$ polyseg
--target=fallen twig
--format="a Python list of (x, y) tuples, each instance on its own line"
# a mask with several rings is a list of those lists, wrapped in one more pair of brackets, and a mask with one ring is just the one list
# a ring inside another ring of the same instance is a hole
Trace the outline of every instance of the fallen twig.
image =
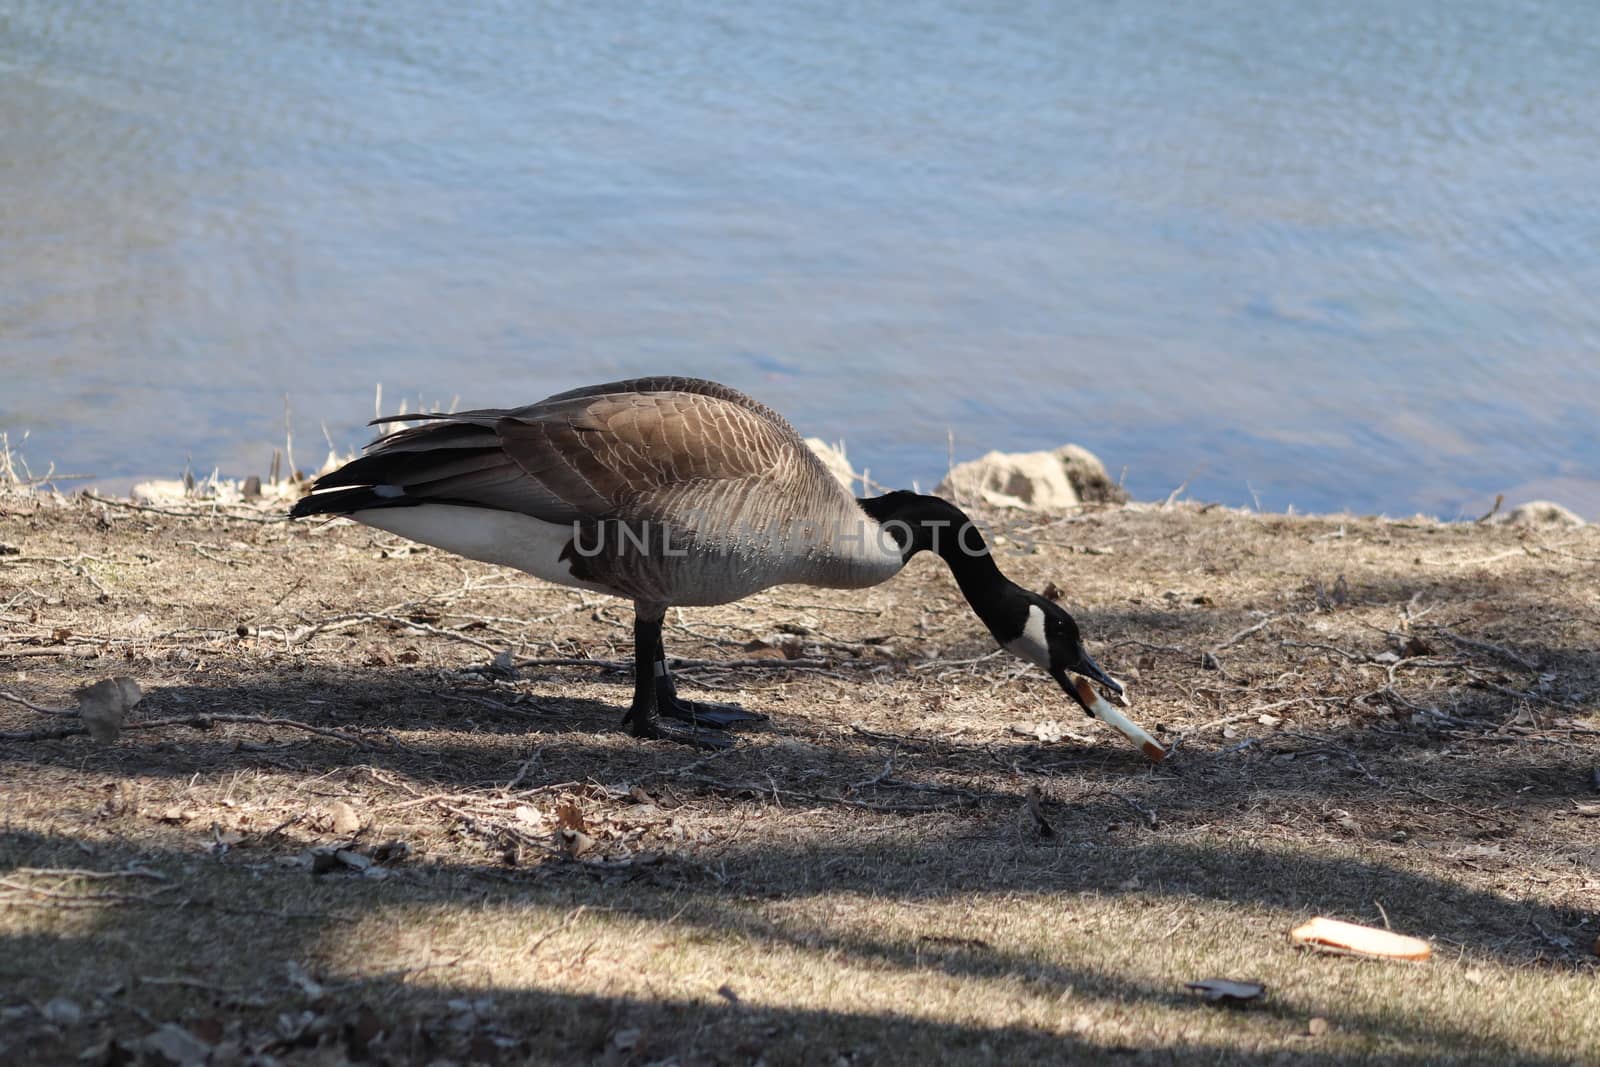
[(98, 503), (124, 509), (156, 514), (170, 517), (187, 518), (211, 517), (264, 524), (281, 524), (290, 521), (286, 511), (280, 514), (267, 516), (239, 514), (220, 510), (226, 508), (237, 508), (241, 506), (216, 502), (197, 501), (191, 509), (175, 510), (134, 503), (101, 496), (91, 490), (83, 490), (81, 497)]
[(1515, 698), (1537, 702), (1569, 711), (1582, 711), (1581, 707), (1552, 697), (1548, 697), (1532, 691), (1518, 690), (1479, 678), (1475, 683), (1493, 691)]
[[(461, 964), (463, 956), (452, 959), (395, 969), (371, 975), (359, 976), (335, 982), (322, 983), (328, 990), (342, 990), (378, 982), (390, 982), (413, 975), (434, 970), (453, 968)], [(522, 951), (525, 956), (531, 949), (523, 948)]]
[(883, 608), (867, 608), (852, 606), (815, 603), (801, 603), (774, 601), (769, 601), (769, 606), (800, 610), (823, 610), (836, 612), (877, 616), (883, 615)]
[[(785, 789), (772, 784), (730, 782), (704, 775), (677, 775), (718, 790), (735, 793), (745, 793), (776, 798), (784, 797), (824, 804), (835, 804), (887, 813), (910, 813), (948, 810), (952, 804), (883, 804), (841, 796), (833, 796), (791, 789)], [(960, 796), (977, 799), (977, 794), (948, 787), (929, 787), (929, 791), (950, 792)]]
[(1111, 796), (1121, 801), (1139, 815), (1147, 827), (1153, 830), (1157, 828), (1159, 823), (1157, 812), (1138, 803), (1129, 797), (1119, 792), (1110, 789), (1100, 791), (1107, 795)]
[(1533, 555), (1525, 548), (1519, 547), (1486, 557), (1456, 560), (1448, 559), (1441, 560), (1422, 557), (1418, 557), (1419, 561), (1425, 565), (1434, 566), (1465, 566), (1486, 565), (1521, 555)]
[(1349, 661), (1359, 663), (1370, 663), (1370, 657), (1355, 653), (1335, 645), (1321, 642), (1305, 642), (1286, 640), (1279, 643), (1281, 648), (1299, 648), (1324, 651), (1337, 654)]
[(1528, 671), (1536, 671), (1539, 665), (1505, 646), (1459, 634), (1451, 630), (1436, 626), (1433, 632), (1460, 646), (1487, 652), (1497, 655)]
[[(377, 744), (343, 730), (316, 726), (295, 720), (270, 716), (203, 714), (182, 717), (122, 723), (121, 730), (126, 731), (162, 728), (172, 726), (186, 726), (201, 730), (209, 729), (213, 724), (250, 724), (294, 729), (344, 741), (360, 748), (372, 750), (393, 750), (393, 745)], [(0, 741), (30, 741), (59, 739), (89, 733), (85, 726), (74, 726), (47, 730), (0, 733)]]
[(1248, 637), (1260, 631), (1283, 617), (1282, 615), (1269, 616), (1246, 628), (1236, 633), (1213, 649), (1213, 653), (1222, 651), (1231, 647)]
[(51, 708), (33, 703), (10, 692), (0, 691), (0, 698), (13, 702), (36, 712), (50, 715), (68, 717), (77, 717), (79, 713), (75, 710)]
[[(757, 659), (721, 660), (685, 659), (669, 658), (667, 662), (670, 669), (680, 670), (705, 669), (747, 670), (757, 671), (828, 668), (853, 665), (853, 660), (802, 659), (782, 660)], [(631, 671), (635, 667), (632, 660), (608, 660), (578, 657), (544, 657), (514, 660), (512, 665), (517, 668), (547, 666), (587, 666), (609, 671)]]
[(948, 747), (948, 742), (942, 739), (921, 737), (903, 734), (889, 733), (871, 730), (857, 723), (850, 723), (852, 731), (870, 740), (887, 743), (904, 744), (925, 748)]
[(34, 886), (0, 877), (0, 887), (20, 893), (42, 898), (39, 902), (0, 897), (0, 904), (32, 906), (56, 906), (69, 908), (90, 907), (118, 904), (147, 902), (159, 895), (174, 891), (177, 887), (165, 886), (143, 894), (134, 894), (113, 892), (77, 893)]
[(41, 877), (57, 877), (65, 879), (74, 878), (92, 880), (123, 878), (139, 878), (164, 882), (168, 880), (166, 876), (158, 872), (142, 868), (131, 867), (127, 869), (110, 871), (76, 868), (43, 868), (19, 867), (13, 869), (12, 873)]
[(471, 694), (451, 694), (437, 691), (433, 691), (430, 695), (438, 699), (460, 703), (467, 703), (487, 707), (526, 719), (546, 719), (547, 716), (538, 712), (526, 710), (503, 702)]
[(513, 777), (503, 789), (504, 792), (511, 792), (520, 784), (534, 766), (542, 762), (543, 746), (535, 748), (532, 754), (525, 760), (521, 764)]
[(1215, 719), (1183, 730), (1178, 734), (1169, 747), (1169, 753), (1174, 750), (1191, 736), (1212, 730), (1246, 722), (1256, 721), (1262, 715), (1294, 705), (1313, 701), (1319, 699), (1308, 696), (1301, 696), (1265, 705), (1260, 705), (1243, 712)]
[(974, 657), (959, 659), (948, 659), (936, 658), (919, 662), (911, 665), (911, 670), (920, 672), (932, 669), (976, 665), (993, 659), (1003, 654), (1003, 650), (997, 650)]
[(1127, 646), (1132, 646), (1144, 649), (1148, 651), (1164, 652), (1187, 656), (1194, 654), (1191, 650), (1183, 646), (1155, 643), (1137, 639), (1129, 638), (1118, 641), (1111, 646), (1112, 651)]

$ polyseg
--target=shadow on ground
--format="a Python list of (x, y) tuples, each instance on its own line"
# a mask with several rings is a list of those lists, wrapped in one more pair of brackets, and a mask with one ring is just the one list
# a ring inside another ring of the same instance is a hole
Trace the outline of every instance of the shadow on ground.
[[(486, 1062), (743, 1063), (911, 1062), (929, 1057), (958, 1061), (1031, 1062), (1074, 1056), (1143, 1062), (1279, 1063), (1285, 1052), (1195, 1041), (1099, 1040), (1073, 1034), (1075, 1020), (1153, 1007), (1178, 1020), (1230, 1013), (1185, 995), (1178, 980), (1160, 983), (1119, 976), (1097, 958), (1063, 951), (1054, 960), (998, 949), (979, 939), (930, 935), (906, 941), (841, 932), (821, 922), (765, 918), (747, 906), (752, 897), (852, 893), (934, 897), (977, 890), (1016, 894), (1096, 891), (1109, 878), (1188, 871), (1212, 893), (1243, 900), (1354, 905), (1369, 893), (1434, 896), (1481, 923), (1515, 927), (1537, 916), (1511, 902), (1373, 866), (1294, 864), (1292, 874), (1264, 880), (1263, 865), (1285, 859), (1182, 848), (1028, 847), (1035, 864), (989, 856), (995, 876), (928, 882), (974, 843), (956, 836), (917, 847), (852, 848), (832, 855), (729, 849), (716, 879), (700, 865), (672, 863), (610, 874), (570, 863), (532, 872), (409, 861), (385, 882), (260, 864), (241, 853), (208, 859), (204, 834), (177, 850), (84, 844), (78, 837), (15, 833), (0, 834), (4, 872), (83, 865), (125, 871), (130, 864), (168, 877), (153, 898), (81, 913), (70, 932), (0, 937), (0, 970), (18, 1026), (0, 1040), (0, 1058), (26, 1048), (31, 1063), (70, 1062), (107, 1033), (141, 1033), (172, 1020), (210, 1041), (230, 1036), (291, 1061), (321, 1045), (380, 1062), (424, 1062), (451, 1054)], [(704, 975), (649, 996), (584, 994), (562, 989), (560, 964), (552, 982), (485, 985), (452, 977), (456, 960), (394, 974), (342, 976), (316, 964), (347, 932), (393, 909), (396, 923), (415, 923), (432, 908), (461, 906), (465, 894), (483, 911), (507, 910), (532, 956), (562, 913), (633, 917), (647, 930), (673, 924), (672, 940), (718, 939), (766, 956), (847, 957), (886, 984), (903, 975), (944, 973), (984, 998), (1014, 987), (1058, 996), (1062, 1018), (1051, 1027), (999, 1026), (921, 1018), (913, 1003), (901, 1011), (802, 1010), (763, 1004), (760, 991), (731, 976), (714, 996)], [(1566, 1063), (1410, 1013), (1353, 1009), (1283, 988), (1262, 1005), (1236, 1012), (1264, 1037), (1295, 1041), (1325, 1063)], [(13, 1005), (71, 995), (86, 1013), (78, 1025), (53, 1025)], [(1360, 1049), (1322, 1049), (1302, 1031), (1312, 1016), (1328, 1016)], [(1193, 895), (1194, 886), (1167, 879), (1129, 906), (1149, 908)], [(779, 884), (780, 872), (817, 871), (802, 884)], [(1372, 964), (1333, 962), (1356, 973)]]

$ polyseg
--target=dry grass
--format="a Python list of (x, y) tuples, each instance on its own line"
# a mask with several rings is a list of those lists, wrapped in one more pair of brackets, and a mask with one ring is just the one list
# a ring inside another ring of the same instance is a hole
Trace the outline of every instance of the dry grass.
[[(0, 1061), (70, 1062), (87, 1048), (108, 1059), (171, 1022), (227, 1063), (257, 1052), (285, 1063), (385, 1062), (854, 1063), (1062, 1060), (1360, 1063), (1569, 1063), (1600, 1060), (1594, 943), (1600, 852), (1596, 533), (1255, 515), (1192, 508), (1107, 510), (1029, 525), (995, 516), (1002, 565), (1020, 582), (1061, 587), (1102, 663), (1130, 680), (1138, 718), (1182, 742), (1159, 768), (1080, 714), (1040, 675), (998, 655), (935, 559), (864, 595), (784, 588), (738, 605), (669, 617), (669, 653), (709, 664), (679, 671), (686, 690), (768, 711), (773, 722), (712, 756), (618, 734), (627, 673), (566, 660), (628, 661), (628, 608), (399, 543), (355, 526), (262, 522), (259, 513), (184, 515), (11, 494), (1, 504), (0, 689), (39, 706), (70, 708), (74, 687), (110, 674), (134, 675), (149, 692), (134, 720), (190, 723), (128, 730), (113, 746), (59, 734), (76, 723), (0, 699)], [(1373, 964), (1294, 951), (1283, 932), (1315, 913), (1380, 924), (1432, 939), (1437, 955), (1426, 965)], [(1233, 1011), (1189, 998), (1182, 983), (1214, 976), (1265, 981), (1265, 1002)], [(530, 663), (508, 680), (491, 663), (506, 648)]]

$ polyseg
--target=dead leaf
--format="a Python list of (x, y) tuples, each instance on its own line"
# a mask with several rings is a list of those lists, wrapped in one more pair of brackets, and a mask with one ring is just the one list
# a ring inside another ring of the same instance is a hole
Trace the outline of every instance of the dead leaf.
[(1210, 1002), (1231, 1002), (1242, 1003), (1257, 1000), (1265, 995), (1266, 987), (1259, 982), (1209, 978), (1201, 981), (1186, 983), (1188, 989)]
[(517, 821), (534, 825), (542, 824), (545, 820), (545, 815), (537, 809), (528, 805), (518, 805), (513, 811), (513, 816)]
[(1262, 725), (1270, 727), (1278, 725), (1283, 721), (1281, 717), (1266, 713), (1264, 713), (1258, 716), (1257, 722)]
[(79, 715), (91, 737), (98, 743), (109, 744), (115, 741), (119, 735), (127, 714), (144, 696), (135, 679), (124, 676), (103, 679), (74, 692), (79, 701)]
[(308, 1045), (315, 1044), (320, 1036), (333, 1028), (332, 1017), (307, 1009), (296, 1014), (282, 1013), (276, 1017), (276, 1031), (285, 1043), (292, 1045), (301, 1044)]
[(1070, 730), (1059, 719), (1040, 722), (1020, 722), (1012, 723), (1009, 728), (1012, 733), (1022, 737), (1048, 744), (1054, 744), (1066, 739), (1078, 743), (1092, 743), (1092, 739)]
[(595, 839), (588, 834), (580, 830), (568, 829), (561, 829), (560, 834), (561, 842), (568, 855), (577, 858), (592, 850), (596, 845)]
[(1053, 827), (1045, 817), (1042, 810), (1042, 798), (1037, 785), (1030, 785), (1026, 802), (1026, 806), (1034, 821), (1036, 830), (1042, 838), (1053, 838), (1056, 832)]
[(1310, 1018), (1307, 1025), (1307, 1032), (1308, 1036), (1317, 1037), (1325, 1035), (1330, 1030), (1330, 1025), (1327, 1019), (1319, 1016)]
[(334, 853), (335, 858), (344, 866), (359, 872), (364, 872), (373, 866), (374, 862), (371, 858), (361, 853), (352, 850), (340, 849)]
[(140, 1051), (154, 1054), (180, 1067), (200, 1067), (206, 1063), (212, 1050), (211, 1046), (204, 1043), (184, 1028), (169, 1022), (137, 1042)]
[(46, 1020), (58, 1026), (68, 1028), (76, 1026), (82, 1020), (83, 1012), (81, 1007), (73, 1000), (63, 997), (57, 997), (50, 1000), (43, 1006), (42, 1014)]
[(214, 1046), (221, 1042), (225, 1034), (225, 1025), (222, 1020), (214, 1016), (210, 1016), (189, 1021), (187, 1027), (193, 1035), (206, 1044)]
[(133, 807), (132, 794), (125, 782), (107, 783), (104, 787), (108, 795), (106, 799), (96, 813), (97, 817), (115, 817), (126, 813)]
[(329, 808), (333, 831), (342, 836), (348, 836), (356, 834), (362, 828), (362, 820), (352, 805), (342, 800), (336, 800)]
[(373, 852), (373, 857), (377, 862), (385, 864), (398, 863), (410, 856), (412, 850), (409, 844), (403, 841), (393, 840), (379, 845)]
[(326, 848), (314, 848), (298, 857), (296, 861), (303, 862), (309, 861), (310, 868), (313, 874), (320, 875), (343, 869), (344, 866), (333, 850)]
[(285, 967), (288, 980), (291, 986), (297, 989), (309, 999), (315, 1001), (322, 999), (326, 993), (325, 987), (317, 981), (296, 961), (291, 960), (286, 963)]
[(395, 655), (389, 648), (378, 641), (374, 642), (362, 649), (362, 662), (369, 667), (395, 667)]
[(384, 644), (375, 642), (366, 646), (363, 652), (363, 662), (365, 666), (383, 667), (392, 666), (396, 664), (395, 654)]
[(136, 680), (128, 676), (116, 676), (111, 680), (115, 682), (121, 694), (125, 709), (131, 709), (143, 699), (144, 693)]
[(513, 681), (517, 676), (514, 656), (509, 648), (495, 654), (485, 671), (489, 676)]
[(1410, 635), (1401, 647), (1401, 654), (1407, 658), (1416, 658), (1431, 655), (1433, 651), (1432, 646), (1420, 637), (1415, 635)]
[(1579, 850), (1573, 854), (1574, 862), (1600, 872), (1600, 845)]
[(581, 808), (576, 801), (570, 798), (565, 798), (559, 803), (556, 810), (557, 825), (560, 829), (584, 832), (589, 828)]
[(343, 1035), (345, 1046), (352, 1059), (363, 1060), (368, 1057), (370, 1044), (384, 1031), (381, 1021), (371, 1008), (363, 1004), (358, 1006), (353, 1016), (344, 1024)]

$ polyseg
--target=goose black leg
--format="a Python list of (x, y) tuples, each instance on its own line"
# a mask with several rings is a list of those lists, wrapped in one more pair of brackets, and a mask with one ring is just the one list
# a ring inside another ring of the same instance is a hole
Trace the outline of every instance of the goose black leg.
[(666, 665), (663, 645), (658, 641), (656, 648), (656, 657), (653, 669), (657, 693), (657, 706), (660, 715), (700, 726), (721, 729), (744, 723), (767, 721), (767, 715), (749, 711), (732, 703), (690, 701), (679, 697)]
[(641, 612), (635, 615), (635, 690), (633, 702), (623, 721), (635, 737), (669, 740), (704, 748), (716, 749), (729, 747), (735, 742), (724, 735), (663, 723), (660, 719), (660, 693), (655, 674), (655, 664), (661, 657), (662, 617), (648, 618)]

